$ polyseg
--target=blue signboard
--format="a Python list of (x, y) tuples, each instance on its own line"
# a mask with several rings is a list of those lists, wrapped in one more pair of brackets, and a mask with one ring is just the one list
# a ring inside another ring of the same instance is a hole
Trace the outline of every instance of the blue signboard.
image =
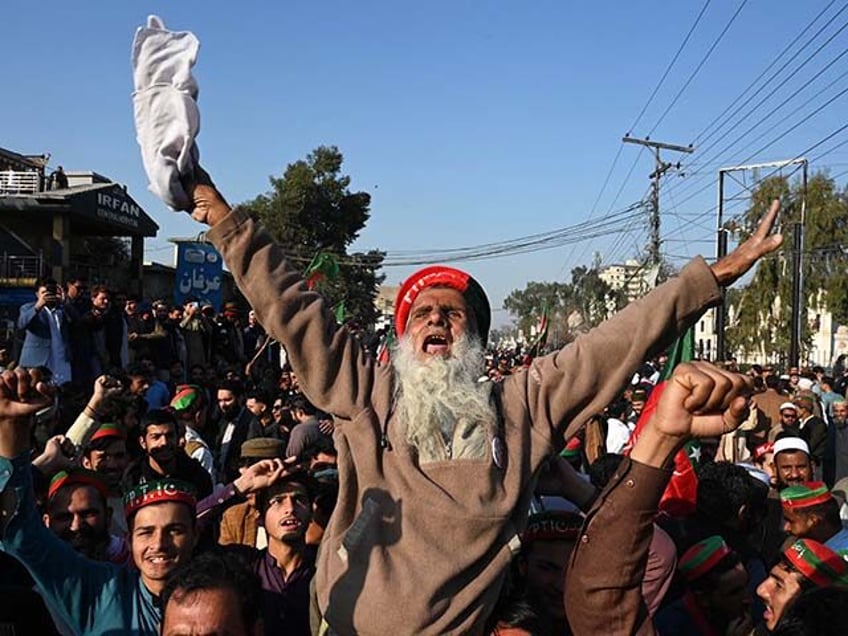
[(199, 242), (180, 242), (178, 246), (176, 279), (175, 283), (174, 298), (176, 304), (183, 305), (187, 296), (193, 296), (201, 302), (208, 302), (212, 304), (216, 311), (220, 311), (222, 302), (223, 262), (220, 254), (211, 244)]

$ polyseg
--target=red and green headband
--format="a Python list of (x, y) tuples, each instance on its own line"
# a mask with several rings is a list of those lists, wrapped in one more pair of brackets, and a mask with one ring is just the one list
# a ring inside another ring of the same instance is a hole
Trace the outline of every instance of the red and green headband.
[(720, 535), (714, 535), (692, 546), (684, 552), (677, 567), (687, 582), (692, 582), (706, 574), (715, 567), (727, 556), (732, 552)]
[(818, 587), (828, 587), (834, 584), (844, 584), (848, 565), (839, 554), (819, 542), (809, 539), (799, 539), (783, 552), (784, 558), (796, 571)]
[(62, 488), (68, 486), (90, 486), (96, 489), (104, 498), (108, 498), (108, 488), (98, 473), (86, 469), (78, 468), (67, 471), (61, 471), (54, 476), (51, 481), (48, 488), (48, 500), (52, 499), (58, 492)]
[(116, 424), (112, 423), (105, 423), (99, 427), (91, 437), (89, 443), (93, 442), (100, 439), (110, 438), (126, 440), (126, 434), (123, 429)]
[(833, 498), (826, 484), (822, 482), (805, 482), (805, 483), (788, 487), (780, 492), (780, 497), (783, 508), (790, 510), (798, 510), (826, 503)]
[(467, 304), (473, 310), (480, 338), (485, 343), (487, 339), (491, 320), (491, 310), (489, 302), (483, 289), (477, 281), (468, 274), (457, 269), (438, 265), (425, 268), (415, 273), (406, 280), (401, 287), (396, 298), (395, 307), (395, 328), (398, 336), (402, 336), (405, 332), (410, 310), (417, 297), (423, 290), (433, 287), (446, 287), (454, 289), (463, 294)]
[(139, 484), (128, 491), (124, 496), (124, 509), (126, 517), (129, 517), (140, 509), (147, 506), (161, 503), (174, 502), (187, 504), (193, 511), (196, 506), (196, 499), (193, 487), (187, 482), (171, 479), (163, 479)]

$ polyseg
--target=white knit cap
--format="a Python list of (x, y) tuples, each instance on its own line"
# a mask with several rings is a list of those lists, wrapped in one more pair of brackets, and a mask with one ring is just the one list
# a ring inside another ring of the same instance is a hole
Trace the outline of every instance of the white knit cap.
[(776, 456), (780, 453), (786, 451), (801, 451), (809, 455), (810, 453), (809, 447), (806, 441), (798, 437), (785, 437), (774, 442), (774, 455)]
[(790, 409), (797, 412), (797, 406), (792, 402), (789, 401), (782, 403), (779, 408), (779, 411), (782, 411), (786, 409)]

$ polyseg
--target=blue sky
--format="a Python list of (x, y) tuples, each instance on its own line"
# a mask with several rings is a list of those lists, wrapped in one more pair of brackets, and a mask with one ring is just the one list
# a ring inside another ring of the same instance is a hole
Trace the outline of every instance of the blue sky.
[[(645, 197), (653, 164), (648, 153), (621, 143), (705, 2), (504, 2), (434, 1), (417, 4), (380, 1), (340, 2), (107, 2), (61, 3), (50, 0), (33, 9), (21, 4), (4, 9), (0, 33), (6, 51), (0, 105), (0, 146), (26, 153), (48, 152), (68, 170), (94, 170), (122, 183), (162, 227), (158, 238), (147, 242), (146, 260), (170, 263), (173, 255), (167, 237), (195, 235), (201, 228), (186, 216), (170, 212), (148, 193), (132, 126), (130, 52), (133, 33), (150, 12), (161, 15), (170, 28), (194, 30), (202, 43), (197, 67), (203, 127), (199, 139), (203, 162), (231, 202), (243, 201), (267, 189), (267, 179), (320, 144), (335, 144), (343, 151), (354, 188), (372, 193), (372, 216), (356, 247), (396, 251), (452, 248), (499, 241), (598, 219)], [(705, 153), (684, 157), (686, 177), (670, 176), (663, 185), (663, 250), (677, 265), (696, 253), (712, 254), (716, 169), (723, 165), (794, 157), (845, 124), (845, 96), (808, 118), (812, 111), (848, 85), (841, 59), (804, 89), (802, 85), (848, 47), (848, 28), (781, 86), (786, 76), (848, 20), (846, 10), (746, 108), (722, 127), (706, 128), (792, 41), (797, 50), (842, 7), (825, 1), (748, 0), (706, 62), (656, 129), (655, 125), (743, 1), (713, 0), (633, 134), (677, 144), (696, 143)], [(609, 263), (634, 256), (647, 239), (644, 224), (634, 221), (593, 240), (525, 255), (461, 264), (482, 281), (497, 309), (505, 295), (529, 281), (563, 279), (574, 266), (590, 263), (596, 251)], [(826, 153), (812, 165), (838, 175), (848, 166), (844, 147)], [(845, 131), (809, 153), (812, 159), (848, 139)], [(388, 268), (386, 283), (399, 284), (410, 268)], [(708, 148), (751, 108), (750, 116), (713, 148)], [(748, 156), (798, 123), (797, 127), (759, 154)], [(796, 91), (797, 95), (767, 120), (764, 115)], [(800, 31), (826, 8), (823, 17), (799, 40)], [(621, 152), (605, 190), (601, 188), (620, 148)], [(774, 94), (755, 110), (751, 107), (774, 89)], [(495, 311), (495, 324), (504, 322), (507, 314)], [(739, 134), (761, 122), (746, 138)]]

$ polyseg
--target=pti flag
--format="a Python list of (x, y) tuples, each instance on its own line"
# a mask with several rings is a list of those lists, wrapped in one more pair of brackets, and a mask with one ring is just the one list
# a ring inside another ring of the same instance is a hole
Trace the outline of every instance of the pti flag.
[[(694, 466), (700, 461), (701, 451), (698, 440), (690, 440), (675, 456), (673, 474), (661, 499), (659, 509), (676, 518), (694, 513), (697, 493), (697, 478)], [(624, 453), (628, 455), (644, 427), (653, 415), (667, 383), (677, 365), (694, 359), (694, 330), (690, 328), (676, 340), (669, 352), (668, 360), (641, 414)]]
[(331, 281), (337, 278), (339, 274), (339, 265), (337, 259), (332, 254), (325, 252), (317, 252), (304, 273), (308, 289), (313, 290), (320, 281), (325, 279)]

